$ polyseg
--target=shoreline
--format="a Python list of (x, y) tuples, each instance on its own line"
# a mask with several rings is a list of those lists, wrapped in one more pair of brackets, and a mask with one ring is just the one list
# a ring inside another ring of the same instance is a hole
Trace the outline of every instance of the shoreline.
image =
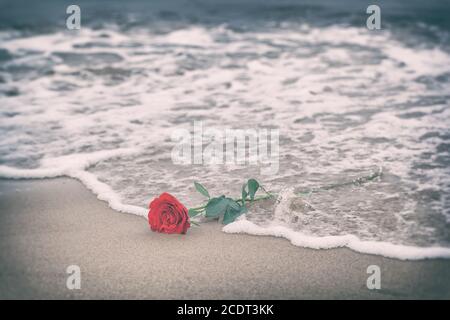
[(292, 245), (303, 248), (322, 250), (327, 249), (347, 248), (357, 253), (384, 256), (382, 257), (406, 261), (417, 261), (429, 259), (450, 259), (450, 248), (438, 247), (420, 247), (396, 244), (380, 241), (369, 241), (361, 240), (357, 237), (353, 235), (331, 236), (318, 237), (305, 235), (301, 233), (293, 231), (285, 227), (277, 226), (268, 228), (259, 226), (247, 220), (243, 220), (228, 225), (224, 227), (223, 231), (232, 234), (245, 234), (259, 236), (268, 236), (284, 238), (289, 241)]
[[(348, 248), (358, 253), (383, 256), (383, 257), (408, 261), (418, 261), (426, 259), (450, 259), (450, 248), (434, 246), (426, 247), (421, 247), (410, 245), (395, 244), (390, 242), (361, 240), (356, 236), (351, 234), (321, 237), (306, 235), (281, 226), (261, 227), (247, 220), (230, 223), (221, 230), (226, 233), (276, 237), (285, 239), (295, 246), (308, 249), (323, 249)], [(124, 152), (124, 150), (99, 152), (84, 159), (79, 167), (72, 170), (65, 168), (22, 169), (0, 166), (0, 180), (19, 181), (28, 181), (56, 179), (72, 179), (80, 183), (98, 199), (106, 203), (108, 207), (116, 212), (134, 215), (147, 218), (148, 210), (144, 207), (122, 203), (110, 186), (102, 182), (94, 175), (85, 170), (91, 162), (96, 162), (106, 157), (114, 156), (118, 152)], [(128, 152), (137, 152), (129, 149)], [(380, 174), (383, 169), (380, 167)]]
[[(150, 232), (146, 219), (130, 214), (121, 214), (108, 207), (107, 203), (100, 201), (79, 181), (67, 178), (36, 180), (16, 180), (0, 179), (0, 299), (84, 299), (88, 298), (163, 299), (413, 299), (450, 299), (450, 261), (443, 259), (404, 261), (354, 252), (347, 248), (317, 250), (293, 246), (287, 239), (239, 234), (228, 234), (221, 231), (222, 226), (214, 222), (191, 227), (186, 235), (166, 235)], [(65, 284), (67, 278), (66, 267), (74, 264), (80, 266), (82, 278), (80, 290), (68, 290)], [(381, 290), (369, 290), (366, 285), (369, 265), (378, 265), (381, 270)]]

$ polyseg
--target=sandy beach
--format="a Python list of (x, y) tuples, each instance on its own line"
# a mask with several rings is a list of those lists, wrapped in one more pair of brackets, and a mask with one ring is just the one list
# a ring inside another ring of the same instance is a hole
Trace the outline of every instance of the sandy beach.
[[(431, 298), (450, 299), (450, 261), (441, 259), (408, 262), (355, 253), (348, 249), (315, 250), (296, 247), (283, 239), (242, 235), (232, 235), (223, 233), (219, 224), (211, 222), (190, 229), (187, 235), (165, 235), (151, 232), (144, 218), (116, 212), (100, 201), (78, 181), (66, 178), (44, 180), (0, 180), (0, 299), (117, 299), (323, 299), (388, 299)], [(81, 269), (81, 290), (69, 290), (66, 286), (66, 267), (77, 264)], [(366, 272), (368, 265), (378, 265), (381, 270), (381, 290), (369, 290), (365, 284), (368, 276)]]

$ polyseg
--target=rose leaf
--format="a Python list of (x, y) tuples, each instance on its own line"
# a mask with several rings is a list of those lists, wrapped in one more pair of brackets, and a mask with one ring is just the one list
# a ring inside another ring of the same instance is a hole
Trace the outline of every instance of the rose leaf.
[(255, 179), (249, 179), (247, 185), (248, 183), (248, 191), (251, 200), (253, 201), (256, 193), (260, 185), (259, 184)]
[(210, 199), (206, 206), (206, 212), (205, 216), (208, 217), (217, 217), (225, 213), (226, 210), (228, 205), (228, 202), (224, 195), (220, 197)]
[(238, 210), (235, 209), (230, 206), (229, 206), (226, 211), (223, 218), (223, 224), (228, 224), (235, 221), (236, 218), (247, 211), (246, 207), (244, 206), (240, 206)]
[(247, 190), (246, 192), (246, 188), (247, 184), (243, 184), (242, 189), (242, 202), (245, 207), (245, 202), (248, 195)]
[(207, 190), (204, 186), (197, 182), (194, 182), (195, 187), (197, 191), (208, 198), (210, 198), (209, 192)]

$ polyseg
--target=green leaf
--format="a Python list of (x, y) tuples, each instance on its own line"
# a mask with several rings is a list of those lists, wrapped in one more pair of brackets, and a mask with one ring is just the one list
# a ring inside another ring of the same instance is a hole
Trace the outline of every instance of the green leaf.
[(235, 221), (235, 219), (247, 211), (246, 207), (244, 206), (240, 206), (237, 210), (229, 206), (226, 211), (224, 215), (223, 222), (223, 224), (228, 224)]
[(210, 198), (209, 192), (207, 190), (204, 186), (197, 182), (194, 182), (195, 187), (198, 192), (207, 197)]
[(198, 211), (194, 209), (189, 209), (188, 212), (189, 217), (194, 217), (200, 213), (202, 211)]
[(196, 222), (191, 220), (190, 223), (196, 226), (200, 226), (200, 224)]
[(220, 196), (222, 197), (214, 198), (210, 199), (206, 206), (206, 212), (205, 216), (208, 217), (217, 217), (225, 213), (226, 210), (228, 205), (228, 201), (226, 200), (225, 196)]
[(234, 216), (234, 213), (241, 212), (242, 208), (236, 201), (230, 198), (226, 198), (224, 195), (220, 197), (211, 199), (206, 206), (206, 212), (205, 217), (219, 217), (228, 213), (229, 219), (231, 219), (231, 216)]
[(247, 184), (243, 184), (242, 189), (242, 202), (245, 207), (245, 202), (248, 195), (247, 190), (246, 192), (246, 188)]
[(240, 210), (241, 207), (237, 202), (230, 198), (225, 198), (227, 201), (228, 206), (235, 210)]
[(253, 201), (256, 193), (260, 185), (259, 184), (255, 179), (249, 179), (247, 183), (248, 185), (248, 192), (251, 200)]

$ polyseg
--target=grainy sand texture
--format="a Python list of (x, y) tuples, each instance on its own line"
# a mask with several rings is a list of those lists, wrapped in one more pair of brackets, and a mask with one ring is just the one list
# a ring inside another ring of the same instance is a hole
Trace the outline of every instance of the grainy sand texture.
[[(216, 222), (205, 223), (198, 227), (192, 226), (186, 235), (168, 235), (151, 232), (145, 218), (116, 212), (100, 201), (78, 181), (64, 178), (45, 180), (0, 180), (0, 299), (85, 299), (90, 298), (163, 299), (357, 299), (450, 298), (450, 261), (439, 259), (408, 262), (357, 253), (347, 249), (315, 250), (296, 247), (284, 239), (243, 235), (224, 234)], [(66, 268), (70, 265), (78, 265), (81, 270), (81, 290), (69, 290), (66, 286), (67, 275)], [(381, 270), (381, 290), (369, 290), (366, 285), (369, 265), (378, 265)]]

